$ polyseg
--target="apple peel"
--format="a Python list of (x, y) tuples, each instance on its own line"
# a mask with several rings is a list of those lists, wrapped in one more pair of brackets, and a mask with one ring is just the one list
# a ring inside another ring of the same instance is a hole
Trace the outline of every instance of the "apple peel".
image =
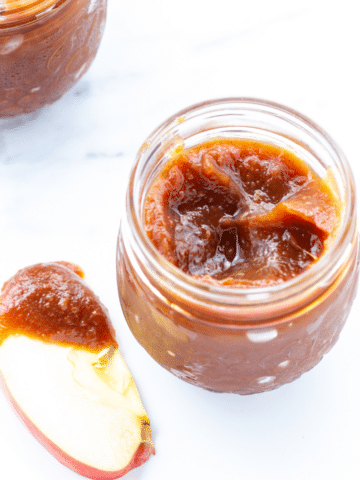
[(22, 410), (12, 396), (8, 389), (1, 373), (0, 374), (0, 387), (17, 416), (39, 443), (61, 463), (82, 476), (95, 480), (114, 480), (121, 477), (133, 469), (140, 466), (148, 460), (155, 452), (152, 442), (151, 433), (145, 425), (142, 433), (143, 443), (140, 444), (131, 461), (125, 469), (115, 472), (105, 472), (85, 464), (73, 458), (66, 454), (54, 443), (39, 430), (29, 419)]

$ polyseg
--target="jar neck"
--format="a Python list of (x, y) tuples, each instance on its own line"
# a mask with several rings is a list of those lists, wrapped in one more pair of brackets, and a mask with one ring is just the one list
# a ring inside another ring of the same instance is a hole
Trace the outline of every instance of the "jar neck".
[[(300, 309), (314, 301), (330, 289), (354, 264), (357, 251), (356, 203), (354, 181), (350, 168), (342, 152), (327, 134), (309, 120), (290, 110), (275, 104), (252, 99), (225, 99), (198, 105), (179, 113), (166, 121), (145, 142), (146, 147), (139, 152), (136, 163), (131, 175), (127, 198), (127, 215), (122, 227), (125, 251), (141, 280), (154, 292), (182, 308), (195, 308), (213, 312), (223, 322), (248, 322), (263, 323), (279, 317), (284, 312)], [(308, 158), (310, 166), (324, 175), (331, 169), (342, 208), (341, 220), (337, 235), (320, 259), (307, 270), (292, 279), (270, 287), (242, 288), (207, 284), (187, 275), (162, 257), (147, 237), (143, 223), (143, 202), (151, 182), (166, 161), (168, 154), (182, 143), (192, 145), (219, 135), (219, 124), (226, 136), (257, 137), (266, 141), (281, 142), (285, 147), (301, 150), (301, 157)]]
[(203, 315), (207, 323), (212, 322), (246, 329), (249, 324), (265, 328), (289, 321), (289, 315), (296, 317), (298, 313), (316, 302), (325, 295), (330, 295), (343, 280), (354, 270), (358, 260), (358, 247), (359, 243), (356, 226), (356, 222), (352, 222), (346, 234), (341, 250), (342, 254), (336, 261), (325, 255), (321, 263), (292, 279), (271, 287), (245, 288), (219, 286), (201, 282), (182, 272), (163, 258), (148, 245), (144, 248), (143, 242), (137, 235), (131, 224), (124, 219), (121, 230), (124, 253), (132, 267), (139, 282), (156, 297), (179, 311), (185, 311), (199, 319), (199, 313)]

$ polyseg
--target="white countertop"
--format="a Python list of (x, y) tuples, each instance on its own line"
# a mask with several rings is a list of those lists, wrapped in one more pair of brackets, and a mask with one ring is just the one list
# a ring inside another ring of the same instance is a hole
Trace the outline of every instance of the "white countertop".
[[(284, 0), (242, 2), (236, 1), (109, 0), (108, 18), (104, 38), (94, 64), (76, 86), (54, 105), (27, 117), (0, 121), (0, 285), (19, 269), (38, 262), (61, 260), (73, 261), (84, 268), (87, 281), (109, 309), (116, 329), (120, 348), (132, 372), (151, 420), (156, 453), (148, 463), (126, 475), (127, 480), (264, 480), (358, 480), (360, 476), (360, 348), (359, 295), (338, 343), (317, 367), (293, 383), (269, 393), (250, 396), (211, 393), (186, 384), (157, 365), (133, 338), (123, 317), (118, 299), (115, 276), (115, 245), (129, 169), (139, 148), (149, 133), (169, 116), (194, 103), (218, 97), (251, 96), (282, 103), (307, 115), (329, 132), (344, 150), (352, 167), (360, 191), (359, 137), (360, 88), (359, 55), (360, 35), (356, 2), (346, 0), (339, 3), (317, 0), (288, 1)], [(20, 424), (4, 398), (0, 395), (0, 477), (9, 480), (66, 480), (82, 478), (55, 461)]]

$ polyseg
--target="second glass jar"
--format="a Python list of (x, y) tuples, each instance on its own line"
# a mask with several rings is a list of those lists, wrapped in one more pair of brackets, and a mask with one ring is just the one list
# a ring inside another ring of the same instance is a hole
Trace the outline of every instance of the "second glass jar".
[(0, 73), (1, 77), (0, 94), (0, 118), (11, 117), (32, 112), (57, 100), (76, 83), (87, 70), (96, 55), (105, 26), (107, 4), (107, 0), (30, 0), (26, 2), (17, 0), (5, 0), (0, 6)]

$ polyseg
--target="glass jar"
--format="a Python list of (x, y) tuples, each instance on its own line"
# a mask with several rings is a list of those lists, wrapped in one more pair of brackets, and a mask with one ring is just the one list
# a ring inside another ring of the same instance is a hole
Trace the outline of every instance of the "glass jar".
[(105, 25), (107, 0), (0, 0), (0, 118), (10, 117), (34, 111), (57, 100), (78, 81), (92, 63), (98, 49)]
[[(356, 205), (354, 179), (348, 163), (340, 149), (328, 135), (311, 121), (294, 111), (276, 104), (254, 99), (232, 98), (198, 104), (173, 116), (150, 135), (138, 153), (135, 165), (132, 170), (126, 200), (126, 211), (120, 227), (117, 255), (117, 275), (120, 300), (126, 320), (136, 339), (158, 363), (183, 380), (212, 391), (248, 394), (270, 390), (292, 381), (316, 365), (335, 343), (345, 323), (355, 296), (359, 271)], [(148, 239), (143, 220), (143, 207), (148, 188), (175, 150), (181, 147), (188, 148), (219, 137), (253, 140), (282, 147), (294, 153), (305, 162), (322, 178), (329, 173), (343, 209), (337, 236), (317, 262), (296, 277), (276, 285), (246, 289), (207, 284), (187, 275), (163, 258)]]

